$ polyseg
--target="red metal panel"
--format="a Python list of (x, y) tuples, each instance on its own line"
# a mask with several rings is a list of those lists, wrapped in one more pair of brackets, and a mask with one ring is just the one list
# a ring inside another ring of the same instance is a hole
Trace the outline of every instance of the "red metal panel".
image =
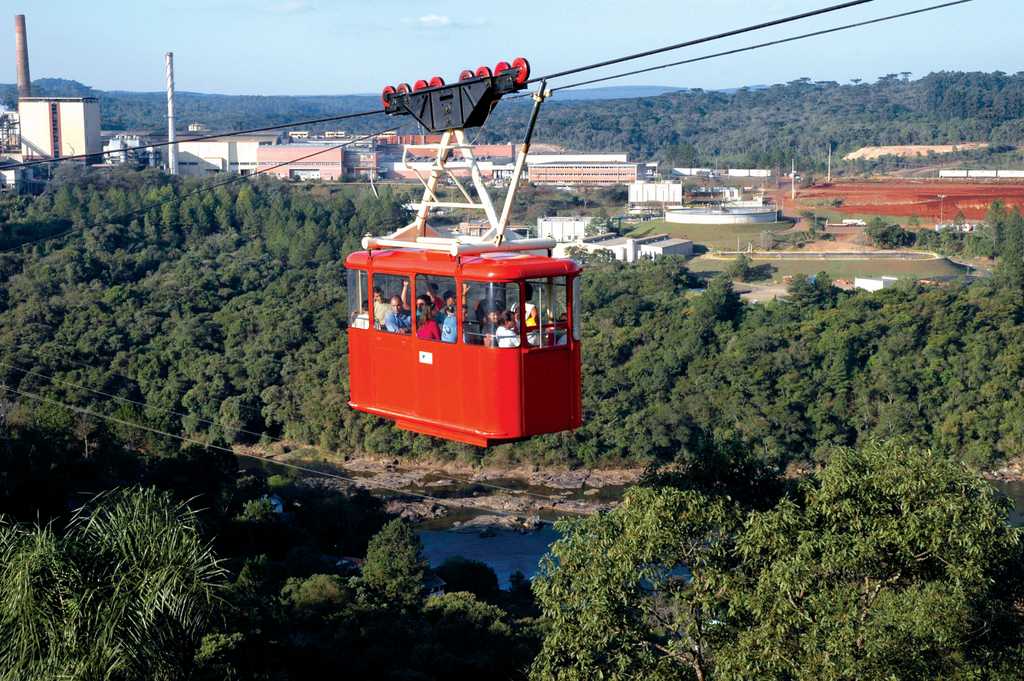
[(524, 379), (523, 383), (525, 430), (531, 434), (556, 432), (574, 427), (576, 373), (573, 364), (574, 353), (569, 346), (557, 346), (550, 348), (537, 348), (524, 351)]
[(371, 267), (377, 272), (403, 274), (414, 272), (433, 275), (455, 276), (457, 272), (468, 278), (484, 281), (493, 280), (510, 281), (527, 278), (571, 275), (581, 272), (580, 267), (573, 260), (515, 253), (498, 253), (463, 257), (460, 262), (446, 253), (427, 251), (405, 250), (382, 250), (373, 252), (372, 256), (366, 251), (357, 251), (349, 255), (345, 263), (348, 268), (367, 269)]
[[(375, 330), (349, 329), (350, 407), (394, 420), (400, 428), (480, 446), (522, 439), (538, 434), (576, 428), (581, 424), (580, 367), (580, 344), (569, 335), (567, 345), (545, 348), (494, 348), (465, 344), (461, 336), (463, 324), (460, 311), (460, 339), (454, 345)], [(462, 275), (474, 280), (509, 281), (528, 277), (570, 275), (580, 270), (574, 262), (514, 254), (516, 258), (463, 258), (461, 271), (456, 260), (442, 253), (382, 251), (369, 256), (365, 251), (351, 254), (345, 264), (351, 268), (406, 275), (417, 273), (457, 276), (457, 289), (462, 290)]]
[(348, 333), (349, 373), (350, 399), (352, 403), (368, 405), (374, 403), (373, 382), (370, 375), (370, 364), (365, 360), (369, 355), (369, 346), (373, 330), (357, 329), (350, 327)]

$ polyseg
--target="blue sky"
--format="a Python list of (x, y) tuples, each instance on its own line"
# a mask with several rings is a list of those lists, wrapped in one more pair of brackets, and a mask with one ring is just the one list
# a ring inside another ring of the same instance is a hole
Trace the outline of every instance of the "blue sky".
[[(157, 90), (163, 88), (163, 52), (174, 50), (178, 89), (227, 94), (334, 94), (379, 92), (383, 85), (440, 74), (451, 82), (460, 70), (522, 55), (530, 59), (535, 74), (547, 73), (833, 4), (839, 0), (521, 0), (514, 2), (366, 0), (16, 0), (7, 3), (0, 48), (11, 73), (0, 75), (0, 82), (14, 82), (13, 14), (26, 13), (32, 77), (69, 77), (100, 89)], [(816, 80), (874, 79), (885, 73), (908, 71), (918, 77), (937, 70), (998, 70), (1014, 73), (1024, 70), (1024, 51), (1018, 46), (1024, 19), (1024, 0), (976, 0), (968, 4), (890, 23), (620, 80), (612, 83), (712, 88), (783, 82), (806, 76)], [(862, 7), (632, 63), (646, 66), (935, 4), (939, 0), (877, 0)], [(635, 67), (609, 67), (602, 74)]]

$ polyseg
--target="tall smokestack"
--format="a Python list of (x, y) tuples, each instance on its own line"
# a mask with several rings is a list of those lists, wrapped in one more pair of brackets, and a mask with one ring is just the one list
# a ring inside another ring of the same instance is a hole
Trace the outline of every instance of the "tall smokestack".
[(31, 97), (31, 82), (29, 72), (29, 65), (25, 19), (24, 15), (15, 15), (16, 49), (16, 61), (18, 94), (19, 98), (27, 97)]
[(177, 175), (177, 149), (175, 131), (174, 104), (174, 86), (173, 53), (168, 51), (165, 56), (166, 62), (167, 111), (168, 127), (168, 172), (172, 175)]

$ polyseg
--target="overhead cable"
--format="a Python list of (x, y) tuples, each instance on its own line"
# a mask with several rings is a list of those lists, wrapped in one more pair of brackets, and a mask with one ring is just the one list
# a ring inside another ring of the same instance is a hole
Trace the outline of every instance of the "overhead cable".
[(187, 142), (197, 142), (215, 140), (223, 138), (276, 130), (285, 128), (337, 121), (385, 113), (383, 109), (375, 110), (302, 121), (298, 121), (244, 130), (213, 134), (150, 144), (131, 149), (119, 149), (86, 154), (78, 154), (45, 159), (35, 159), (18, 163), (6, 164), (0, 163), (0, 168), (7, 170), (46, 164), (52, 164), (67, 161), (84, 160), (101, 156), (117, 154), (136, 153), (151, 149), (180, 144)]
[[(393, 127), (364, 135), (297, 158), (288, 160), (265, 168), (261, 168), (247, 175), (235, 175), (223, 181), (201, 186), (179, 195), (175, 195), (110, 219), (107, 223), (114, 223), (149, 211), (169, 203), (180, 201), (190, 196), (245, 180), (276, 169), (297, 163), (322, 154), (337, 150), (354, 143), (365, 140), (393, 129)], [(0, 251), (0, 253), (14, 252), (37, 243), (61, 238), (70, 234), (95, 227), (100, 225), (85, 225), (22, 243), (17, 246)]]
[(833, 33), (907, 17), (967, 3), (974, 0), (956, 0), (932, 6), (862, 21), (785, 38), (761, 43), (702, 56), (598, 78), (591, 79), (557, 87), (551, 89), (552, 93), (559, 91), (668, 68), (731, 55)]
[(846, 2), (786, 17), (687, 41), (624, 56), (529, 79), (526, 83), (531, 83), (558, 78), (589, 70), (613, 65), (654, 55), (763, 29), (830, 13), (874, 2), (874, 0), (852, 0)]
[[(154, 406), (144, 402), (112, 394), (104, 391), (68, 381), (46, 374), (29, 369), (25, 369), (11, 363), (0, 361), (0, 366), (4, 366), (24, 374), (44, 379), (50, 382), (93, 393), (126, 404), (136, 405), (145, 409), (157, 411), (183, 418), (193, 418), (197, 421), (222, 428), (228, 428), (261, 439), (265, 438), (270, 441), (286, 445), (285, 439), (275, 437), (263, 432), (258, 432), (226, 425), (216, 421), (180, 412), (169, 408)], [(477, 481), (462, 479), (455, 476), (448, 476), (453, 480), (468, 485), (474, 485), (506, 492), (515, 495), (524, 495), (547, 501), (558, 501), (562, 499), (557, 496), (545, 495), (525, 490), (519, 490), (483, 481)], [(98, 370), (102, 370), (95, 367), (90, 367)]]
[[(25, 397), (66, 408), (74, 412), (163, 436), (207, 448), (228, 453), (234, 456), (252, 459), (265, 463), (295, 470), (318, 476), (347, 482), (355, 486), (359, 486), (359, 479), (321, 470), (307, 466), (274, 460), (209, 443), (105, 414), (33, 393), (16, 389), (5, 385), (0, 385), (0, 389)], [(406, 496), (411, 496), (443, 505), (488, 512), (506, 517), (515, 517), (519, 515), (504, 510), (464, 503), (455, 500), (383, 485), (374, 485), (375, 488)], [(550, 520), (540, 522), (550, 524)]]

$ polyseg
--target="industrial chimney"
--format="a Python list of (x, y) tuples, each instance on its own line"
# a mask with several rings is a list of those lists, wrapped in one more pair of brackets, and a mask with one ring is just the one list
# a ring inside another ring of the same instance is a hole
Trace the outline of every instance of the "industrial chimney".
[(25, 19), (24, 15), (15, 15), (17, 85), (19, 98), (31, 97), (31, 82), (29, 72), (29, 65)]
[(166, 62), (167, 111), (168, 127), (168, 172), (172, 175), (177, 175), (177, 149), (175, 131), (174, 106), (174, 87), (173, 52), (167, 52), (165, 56)]

